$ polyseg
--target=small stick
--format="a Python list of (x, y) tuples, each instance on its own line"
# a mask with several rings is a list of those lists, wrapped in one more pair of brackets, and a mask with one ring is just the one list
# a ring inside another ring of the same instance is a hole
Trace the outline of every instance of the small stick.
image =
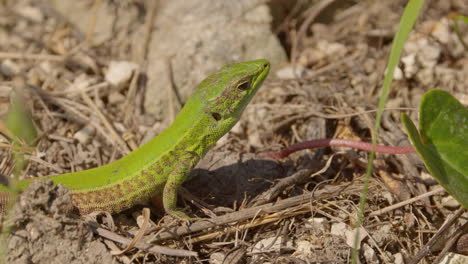
[(334, 0), (324, 0), (326, 1), (321, 1), (315, 5), (304, 22), (302, 23), (296, 36), (293, 40), (293, 42), (291, 50), (291, 58), (293, 62), (292, 64), (295, 65), (297, 60), (300, 42), (305, 35), (311, 24), (320, 13), (322, 11), (328, 6), (334, 2), (336, 1)]
[(248, 219), (272, 213), (276, 213), (301, 205), (310, 206), (310, 201), (325, 199), (334, 197), (339, 193), (356, 193), (362, 186), (356, 185), (351, 185), (331, 186), (314, 192), (296, 196), (279, 201), (249, 208), (236, 212), (208, 219), (203, 219), (195, 222), (189, 226), (173, 227), (169, 227), (164, 231), (150, 236), (146, 241), (157, 242), (175, 237), (180, 237), (189, 234), (195, 233), (204, 230), (208, 230), (217, 226), (229, 224), (233, 222), (244, 221)]
[(0, 59), (13, 59), (32, 60), (36, 60), (57, 61), (63, 61), (67, 58), (64, 56), (60, 56), (48, 54), (32, 54), (20, 53), (4, 52), (0, 52)]
[[(173, 256), (184, 257), (188, 257), (192, 256), (195, 257), (199, 255), (196, 252), (192, 251), (178, 249), (174, 249), (166, 247), (144, 243), (140, 241), (136, 243), (135, 247), (141, 250), (157, 254), (163, 254)], [(113, 241), (127, 245), (131, 243), (131, 240), (127, 238), (121, 236), (108, 230), (99, 227), (94, 229), (93, 228), (93, 232), (103, 237)]]
[(431, 249), (441, 238), (442, 234), (446, 232), (450, 226), (452, 226), (459, 217), (464, 213), (465, 209), (462, 207), (456, 211), (454, 215), (451, 216), (437, 232), (420, 250), (416, 256), (408, 263), (413, 264), (418, 264), (420, 260), (429, 253)]
[(84, 101), (86, 102), (88, 106), (92, 108), (95, 113), (99, 118), (103, 124), (107, 129), (111, 135), (114, 140), (116, 141), (118, 146), (124, 154), (127, 154), (131, 152), (125, 142), (119, 135), (115, 130), (111, 124), (104, 115), (99, 109), (93, 102), (89, 96), (86, 93), (82, 92), (81, 94)]
[(446, 190), (442, 188), (438, 188), (420, 195), (412, 198), (387, 207), (373, 212), (369, 214), (369, 217), (373, 216), (377, 216), (390, 211), (394, 210), (398, 208), (414, 202), (425, 198), (439, 193), (444, 191)]
[(97, 14), (102, 2), (102, 0), (95, 0), (93, 4), (92, 12), (93, 12), (89, 20), (88, 28), (87, 30), (85, 42), (88, 46), (91, 46), (92, 44), (95, 27), (97, 19)]

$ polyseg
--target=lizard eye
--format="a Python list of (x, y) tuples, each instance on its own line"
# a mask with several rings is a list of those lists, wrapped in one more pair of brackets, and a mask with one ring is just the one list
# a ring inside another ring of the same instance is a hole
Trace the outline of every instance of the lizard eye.
[(250, 82), (248, 81), (244, 81), (246, 82), (241, 83), (236, 87), (239, 89), (245, 91), (249, 89), (250, 87)]
[(212, 117), (217, 121), (221, 120), (221, 115), (220, 114), (215, 112), (211, 112)]

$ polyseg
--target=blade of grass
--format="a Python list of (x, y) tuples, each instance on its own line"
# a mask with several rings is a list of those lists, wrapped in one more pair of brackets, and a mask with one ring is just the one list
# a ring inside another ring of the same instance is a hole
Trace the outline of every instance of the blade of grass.
[[(18, 178), (26, 166), (28, 161), (24, 156), (25, 150), (34, 145), (37, 137), (37, 132), (34, 126), (31, 115), (27, 107), (20, 91), (16, 91), (11, 97), (10, 108), (5, 119), (4, 125), (2, 125), (2, 132), (8, 136), (12, 143), (14, 166), (12, 183), (9, 187), (14, 191), (11, 198), (6, 207), (3, 220), (11, 219), (13, 213), (11, 209), (18, 195), (16, 184)], [(11, 222), (5, 220), (4, 223), (0, 223), (0, 263), (4, 263), (6, 259), (7, 247), (7, 241), (11, 226)]]
[[(367, 200), (368, 186), (373, 167), (373, 161), (375, 157), (375, 148), (377, 141), (380, 126), (381, 118), (386, 101), (387, 101), (395, 69), (400, 59), (404, 45), (411, 31), (419, 13), (424, 3), (424, 0), (410, 0), (405, 8), (400, 22), (399, 27), (393, 42), (387, 66), (387, 70), (384, 79), (382, 91), (380, 96), (374, 129), (372, 136), (372, 150), (369, 156), (369, 160), (363, 187), (360, 203), (357, 223), (357, 227), (361, 226), (363, 221), (365, 206)], [(358, 257), (359, 229), (358, 227), (356, 232), (353, 251), (352, 254), (352, 263), (357, 263)]]
[(462, 15), (458, 15), (453, 18), (453, 22), (454, 30), (460, 42), (466, 51), (467, 49), (468, 51), (468, 46), (464, 41), (459, 28), (458, 25), (458, 21), (461, 20), (467, 24), (468, 24), (468, 18)]

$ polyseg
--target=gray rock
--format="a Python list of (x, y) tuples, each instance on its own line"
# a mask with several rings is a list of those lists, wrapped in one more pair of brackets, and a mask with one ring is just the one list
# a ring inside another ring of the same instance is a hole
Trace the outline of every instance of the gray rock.
[[(287, 59), (286, 55), (277, 38), (271, 31), (272, 18), (268, 4), (270, 0), (239, 0), (235, 1), (221, 0), (161, 0), (156, 7), (156, 12), (151, 39), (148, 48), (148, 64), (146, 70), (148, 78), (144, 106), (146, 111), (157, 119), (166, 123), (170, 120), (169, 113), (177, 113), (181, 105), (175, 98), (184, 103), (199, 82), (225, 64), (262, 58), (270, 60), (274, 72), (275, 66)], [(111, 41), (117, 44), (113, 46), (121, 52), (112, 49), (111, 54), (127, 54), (128, 58), (113, 58), (117, 60), (135, 60), (140, 56), (145, 27), (141, 14), (149, 14), (149, 9), (144, 13), (140, 13), (135, 5), (122, 6), (118, 4), (103, 1), (97, 13), (96, 25), (93, 36), (93, 44), (97, 45)], [(92, 1), (69, 1), (51, 0), (51, 5), (78, 29), (82, 39), (88, 28), (92, 8)], [(174, 89), (178, 92), (173, 96)]]
[(168, 107), (170, 98), (177, 98), (171, 95), (174, 87), (184, 103), (199, 82), (225, 64), (230, 62), (251, 60), (261, 58), (269, 59), (273, 66), (286, 60), (286, 55), (279, 42), (270, 29), (272, 18), (266, 0), (241, 0), (237, 1), (197, 0), (187, 1), (179, 0), (167, 1), (156, 16), (156, 24), (157, 28), (154, 32), (150, 49), (148, 71), (149, 84), (146, 91), (145, 110), (160, 120), (167, 120)]

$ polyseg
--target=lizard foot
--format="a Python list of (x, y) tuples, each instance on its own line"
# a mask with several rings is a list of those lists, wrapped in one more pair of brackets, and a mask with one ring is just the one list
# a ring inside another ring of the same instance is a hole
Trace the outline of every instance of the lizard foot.
[(187, 214), (180, 210), (175, 209), (173, 210), (167, 211), (167, 213), (175, 218), (179, 219), (180, 220), (188, 223), (193, 222), (197, 220), (203, 219), (199, 217), (189, 217)]

